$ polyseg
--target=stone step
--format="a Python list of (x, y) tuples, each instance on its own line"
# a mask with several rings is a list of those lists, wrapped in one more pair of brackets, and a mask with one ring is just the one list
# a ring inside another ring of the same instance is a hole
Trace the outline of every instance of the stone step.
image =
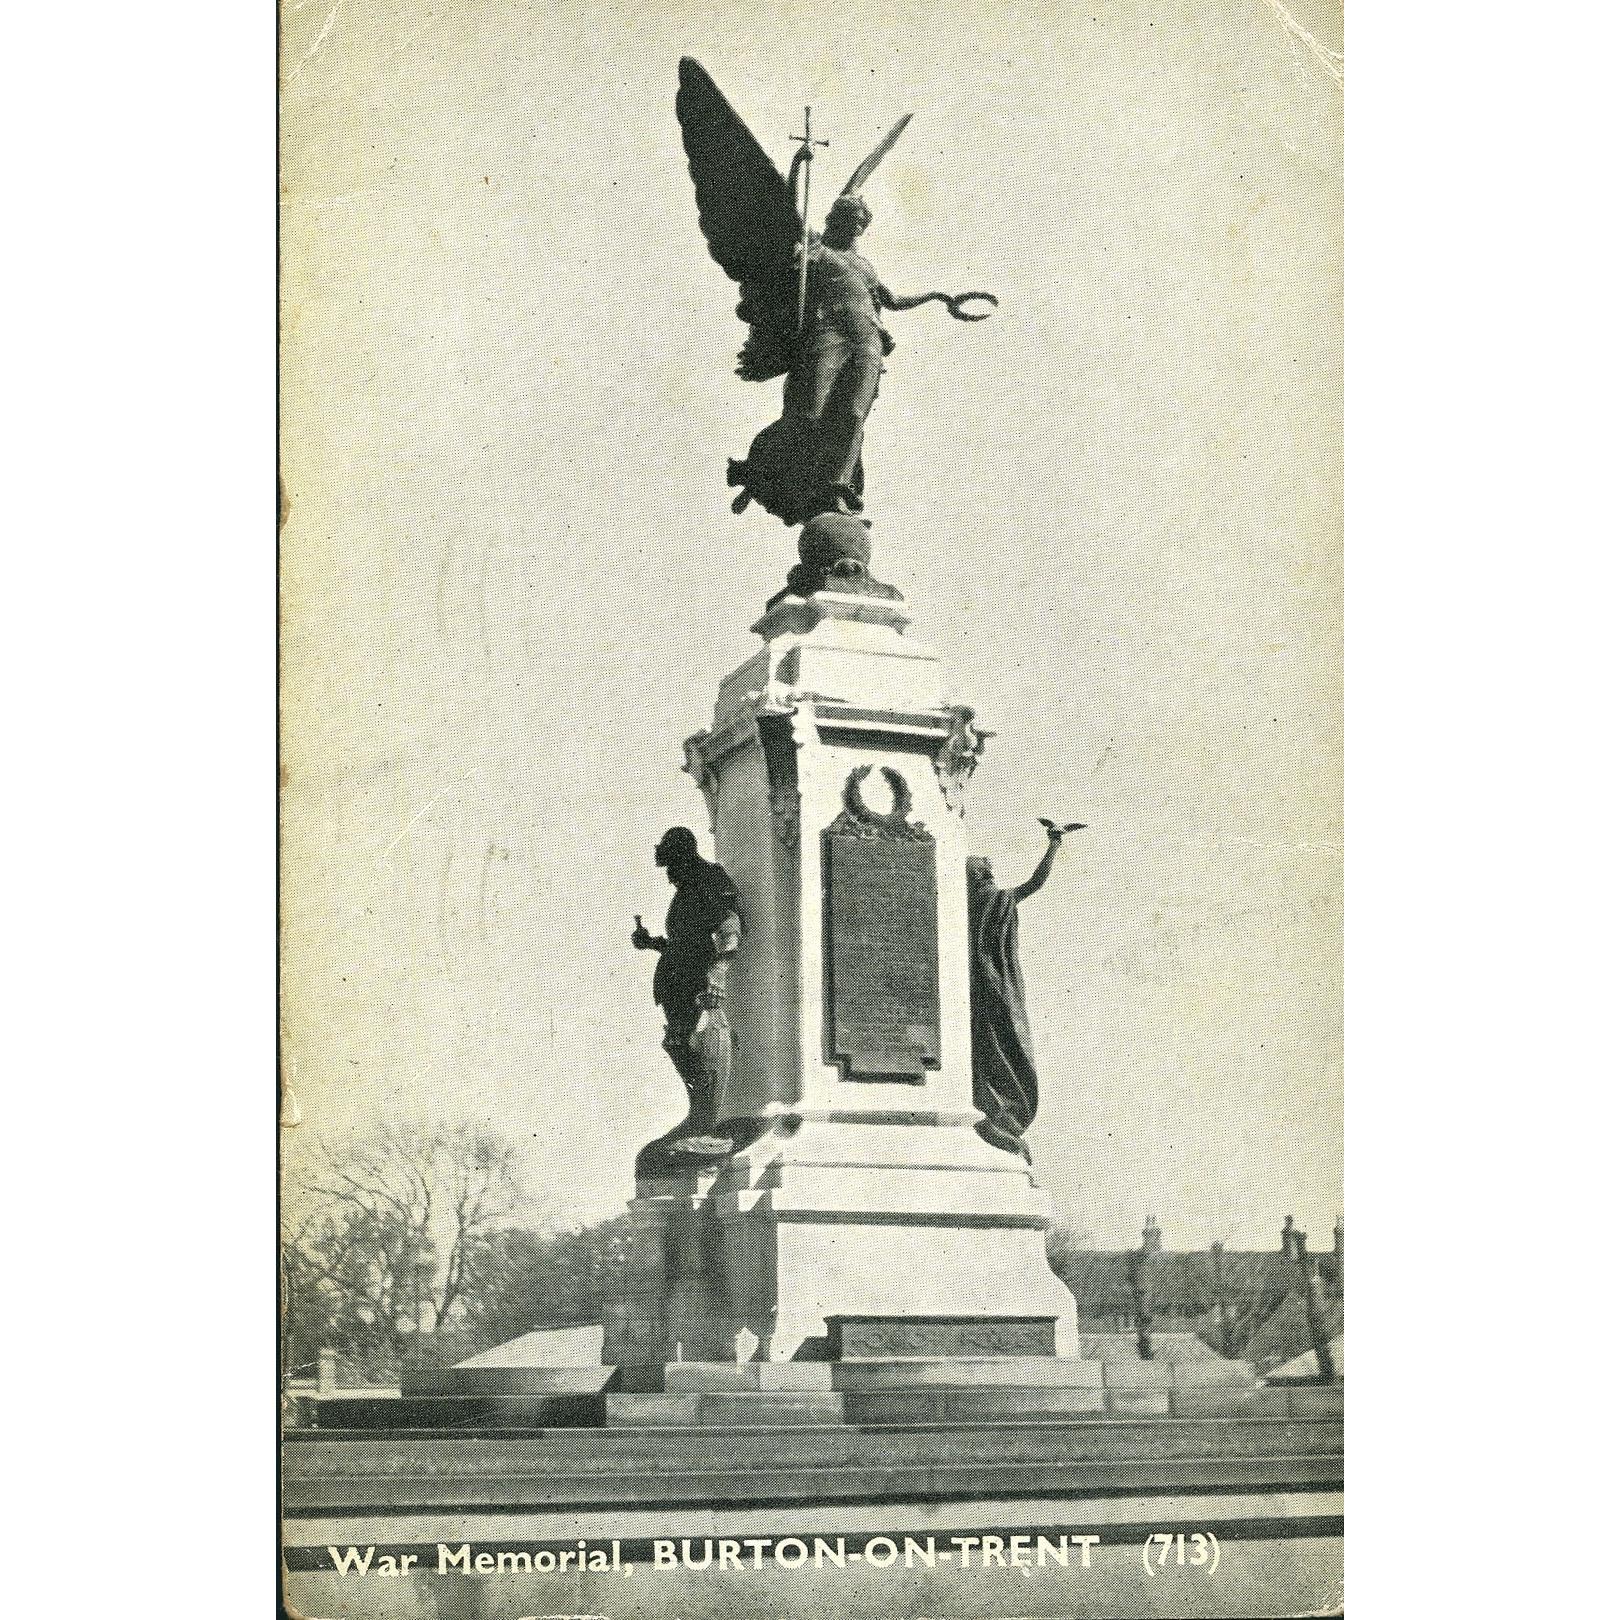
[(1014, 1387), (1102, 1388), (1105, 1370), (1101, 1362), (1059, 1358), (1006, 1356), (828, 1362), (668, 1363), (662, 1370), (663, 1389), (670, 1393), (757, 1391), (849, 1391), (899, 1389)]
[(606, 1397), (600, 1394), (562, 1394), (554, 1395), (529, 1395), (358, 1397), (311, 1401), (314, 1426), (319, 1430), (351, 1430), (374, 1429), (424, 1430), (505, 1427), (536, 1429), (565, 1428), (597, 1429), (604, 1423)]
[(755, 1391), (622, 1394), (353, 1397), (309, 1402), (314, 1430), (326, 1432), (510, 1429), (551, 1432), (672, 1428), (759, 1429), (830, 1425), (972, 1427), (1001, 1422), (1044, 1423), (1106, 1418), (1343, 1417), (1343, 1386), (1242, 1387), (1224, 1384), (1189, 1388), (1137, 1387), (946, 1385), (930, 1389), (885, 1388), (882, 1382), (862, 1387), (859, 1375), (841, 1391)]
[(667, 1363), (662, 1367), (660, 1380), (664, 1392), (673, 1394), (743, 1392), (831, 1392), (834, 1388), (834, 1366), (826, 1362), (757, 1362), (725, 1363), (687, 1361)]
[(1335, 1454), (1342, 1448), (1342, 1423), (1331, 1418), (1303, 1419), (1258, 1415), (1183, 1419), (1093, 1418), (1066, 1422), (981, 1424), (906, 1428), (786, 1426), (774, 1429), (606, 1428), (599, 1429), (288, 1432), (283, 1454), (286, 1477), (428, 1473), (463, 1475), (623, 1474), (701, 1468), (724, 1472), (774, 1467), (865, 1466), (879, 1460), (885, 1465), (925, 1468), (941, 1464), (1011, 1465), (1081, 1459), (1099, 1463), (1140, 1459)]
[(1103, 1382), (1105, 1387), (1123, 1389), (1168, 1390), (1175, 1388), (1254, 1388), (1259, 1382), (1255, 1369), (1248, 1362), (1212, 1359), (1175, 1363), (1157, 1360), (1111, 1361), (1103, 1364)]
[(1154, 1457), (1095, 1459), (1074, 1456), (1033, 1461), (990, 1460), (907, 1464), (884, 1459), (879, 1451), (865, 1462), (820, 1466), (786, 1463), (746, 1469), (703, 1467), (529, 1473), (445, 1472), (291, 1475), (283, 1481), (284, 1508), (289, 1517), (312, 1517), (378, 1510), (392, 1513), (481, 1508), (505, 1510), (611, 1505), (703, 1504), (712, 1506), (839, 1500), (938, 1501), (954, 1499), (1089, 1496), (1126, 1491), (1333, 1489), (1342, 1485), (1343, 1455), (1335, 1451), (1265, 1456)]
[(783, 1425), (840, 1425), (844, 1419), (844, 1396), (829, 1392), (778, 1392), (746, 1391), (717, 1393), (616, 1394), (605, 1397), (605, 1423), (610, 1427), (759, 1427)]
[[(1306, 1414), (1292, 1412), (1285, 1391), (1257, 1387), (1250, 1389), (1226, 1388), (1172, 1389), (1169, 1394), (1171, 1416), (1181, 1418), (1248, 1417), (1283, 1417)], [(1323, 1413), (1315, 1415), (1331, 1416), (1340, 1414)]]
[(661, 1368), (472, 1366), (406, 1371), (401, 1379), (403, 1399), (587, 1395), (656, 1390), (660, 1383), (666, 1393), (833, 1392), (842, 1391), (1017, 1388), (1103, 1388), (1127, 1390), (1254, 1388), (1258, 1378), (1247, 1363), (1212, 1360), (1174, 1364), (1156, 1361), (1100, 1362), (1092, 1360), (1008, 1356), (828, 1362), (744, 1363), (675, 1362)]
[(618, 1386), (620, 1368), (604, 1365), (589, 1367), (460, 1366), (436, 1369), (406, 1370), (401, 1375), (402, 1397), (491, 1396), (598, 1394)]
[[(1108, 1412), (1108, 1396), (1102, 1388), (987, 1388), (977, 1389), (948, 1388), (919, 1391), (883, 1390), (852, 1392), (845, 1396), (847, 1420), (855, 1424), (955, 1424), (997, 1421), (1051, 1421)], [(1153, 1397), (1163, 1405), (1123, 1409), (1133, 1416), (1151, 1416), (1155, 1410), (1168, 1413), (1168, 1397), (1161, 1392), (1123, 1392), (1139, 1403)]]
[(1099, 1362), (1056, 1357), (998, 1357), (925, 1360), (845, 1362), (831, 1366), (832, 1388), (847, 1392), (902, 1390), (1020, 1388), (1101, 1389), (1104, 1368)]
[(1344, 1410), (1344, 1387), (1342, 1383), (1328, 1385), (1306, 1386), (1289, 1386), (1280, 1392), (1287, 1393), (1290, 1415), (1305, 1418), (1334, 1418), (1342, 1421)]

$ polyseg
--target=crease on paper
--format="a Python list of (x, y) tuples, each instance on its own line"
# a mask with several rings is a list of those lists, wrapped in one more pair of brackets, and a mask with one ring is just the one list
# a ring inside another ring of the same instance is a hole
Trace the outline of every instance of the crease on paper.
[(1344, 54), (1333, 51), (1324, 46), (1294, 18), (1280, 0), (1264, 0), (1284, 30), (1305, 46), (1323, 70), (1342, 90), (1343, 84)]
[(284, 86), (289, 87), (295, 82), (309, 63), (322, 48), (335, 23), (342, 8), (342, 0), (338, 0), (316, 36), (315, 40), (284, 81)]

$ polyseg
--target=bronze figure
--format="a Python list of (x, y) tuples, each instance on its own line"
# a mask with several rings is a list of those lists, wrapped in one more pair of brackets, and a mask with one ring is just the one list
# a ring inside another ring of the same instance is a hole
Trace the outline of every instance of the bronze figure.
[(740, 904), (732, 881), (721, 866), (701, 858), (691, 829), (676, 826), (665, 833), (655, 848), (655, 859), (675, 889), (667, 915), (665, 936), (652, 936), (638, 915), (631, 939), (634, 948), (659, 953), (653, 984), (653, 998), (665, 1016), (664, 1046), (688, 1094), (688, 1115), (678, 1126), (643, 1149), (638, 1159), (638, 1173), (669, 1162), (670, 1153), (700, 1154), (730, 1152), (730, 1139), (712, 1137), (716, 1107), (730, 1072), (734, 1037), (726, 1010), (726, 981), (730, 963), (743, 937)]
[(1018, 948), (1018, 905), (1045, 886), (1064, 836), (1084, 824), (1059, 825), (1041, 817), (1048, 845), (1031, 876), (1021, 885), (1004, 891), (995, 884), (989, 860), (972, 856), (967, 861), (973, 1102), (984, 1116), (975, 1129), (987, 1141), (1029, 1161), (1030, 1155), (1024, 1137), (1037, 1112), (1038, 1092), (1033, 1044), (1025, 1002), (1025, 988)]
[(746, 457), (729, 463), (728, 481), (741, 489), (732, 507), (740, 513), (753, 500), (787, 524), (803, 524), (823, 513), (854, 514), (863, 510), (864, 473), (862, 451), (865, 423), (876, 397), (883, 359), (895, 347), (879, 315), (941, 301), (956, 320), (983, 320), (990, 309), (969, 309), (971, 302), (997, 303), (990, 293), (895, 295), (854, 245), (873, 217), (858, 190), (898, 139), (910, 117), (903, 118), (858, 168), (832, 205), (819, 236), (808, 228), (808, 175), (814, 147), (808, 118), (788, 175), (784, 178), (702, 67), (690, 57), (681, 59), (676, 107), (699, 207), (700, 224), (712, 255), (742, 291), (737, 313), (750, 327), (736, 370), (747, 381), (786, 377), (781, 417), (755, 437)]

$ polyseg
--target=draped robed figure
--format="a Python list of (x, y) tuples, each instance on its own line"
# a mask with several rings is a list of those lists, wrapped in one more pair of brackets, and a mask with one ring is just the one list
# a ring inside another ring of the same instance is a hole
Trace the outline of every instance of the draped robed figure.
[(986, 1141), (1028, 1161), (1031, 1157), (1024, 1137), (1038, 1109), (1038, 1081), (1019, 950), (1019, 904), (1045, 885), (1065, 832), (1079, 829), (1076, 823), (1062, 829), (1046, 822), (1048, 846), (1030, 878), (1013, 889), (997, 887), (990, 862), (978, 856), (967, 861), (973, 1101), (984, 1117), (975, 1128)]

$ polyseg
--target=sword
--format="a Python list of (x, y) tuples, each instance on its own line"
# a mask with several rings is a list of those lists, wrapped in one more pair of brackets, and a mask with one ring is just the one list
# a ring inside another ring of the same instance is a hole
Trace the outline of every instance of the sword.
[(811, 233), (810, 220), (810, 167), (813, 160), (815, 146), (827, 147), (831, 144), (826, 140), (813, 140), (811, 130), (811, 107), (804, 108), (804, 132), (789, 139), (799, 144), (799, 150), (795, 153), (789, 173), (790, 191), (794, 187), (802, 168), (803, 172), (801, 211), (803, 223), (797, 297), (797, 330), (802, 333), (805, 319), (807, 295), (808, 259)]

